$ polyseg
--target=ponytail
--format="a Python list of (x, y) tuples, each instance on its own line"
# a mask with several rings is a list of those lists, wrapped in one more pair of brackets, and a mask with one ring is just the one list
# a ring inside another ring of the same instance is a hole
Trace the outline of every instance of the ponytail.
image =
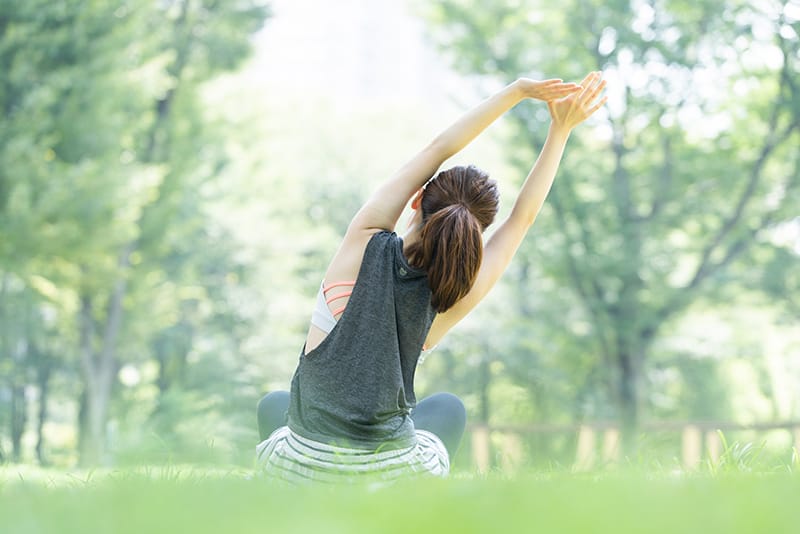
[(441, 172), (428, 183), (423, 194), (421, 204), (423, 223), (418, 241), (412, 244), (407, 251), (409, 264), (426, 271), (430, 288), (432, 292), (431, 303), (436, 312), (443, 312), (449, 309), (469, 292), (474, 283), (482, 263), (483, 249), (482, 233), (491, 224), (498, 210), (499, 196), (496, 184), (486, 173), (473, 166), (458, 166)]
[(431, 304), (437, 312), (445, 312), (469, 292), (477, 276), (482, 261), (483, 247), (481, 225), (464, 204), (453, 204), (431, 215), (421, 231), (419, 246), (412, 249), (409, 260), (426, 270), (432, 294)]

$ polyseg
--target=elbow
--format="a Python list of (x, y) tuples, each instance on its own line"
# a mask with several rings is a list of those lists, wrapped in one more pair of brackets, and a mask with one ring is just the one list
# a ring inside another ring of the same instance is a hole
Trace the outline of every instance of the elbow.
[(527, 231), (534, 223), (540, 210), (528, 210), (520, 208), (514, 208), (508, 218), (513, 221), (516, 226), (520, 227), (523, 231)]

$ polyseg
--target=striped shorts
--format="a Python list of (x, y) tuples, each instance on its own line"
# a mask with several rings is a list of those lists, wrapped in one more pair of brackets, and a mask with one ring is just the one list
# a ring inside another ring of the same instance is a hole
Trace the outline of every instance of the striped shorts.
[(296, 434), (284, 425), (274, 431), (267, 439), (258, 444), (256, 451), (260, 475), (294, 484), (314, 482), (333, 483), (390, 482), (398, 479), (429, 475), (443, 477), (449, 473), (449, 458), (445, 446), (437, 436), (425, 430), (416, 430), (417, 443), (408, 448), (377, 452), (339, 447), (307, 439)]

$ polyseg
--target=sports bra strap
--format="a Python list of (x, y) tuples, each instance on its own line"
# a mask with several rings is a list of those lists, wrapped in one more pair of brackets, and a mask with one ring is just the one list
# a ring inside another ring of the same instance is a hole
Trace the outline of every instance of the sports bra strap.
[(351, 290), (352, 291), (347, 291), (327, 298), (326, 300), (326, 304), (329, 304), (334, 301), (341, 298), (347, 297), (351, 295), (352, 295), (353, 291)]
[(327, 285), (326, 287), (323, 283), (323, 292), (326, 293), (331, 289), (336, 288), (334, 287), (349, 286), (354, 286), (356, 282), (357, 281), (339, 281), (341, 282), (337, 282)]
[(340, 315), (345, 309), (347, 304), (343, 305), (332, 311), (328, 306), (332, 301), (352, 295), (352, 290), (343, 292), (336, 295), (326, 298), (326, 293), (331, 289), (344, 286), (353, 287), (356, 281), (341, 281), (327, 285), (321, 284), (314, 310), (312, 314), (311, 323), (325, 333), (330, 333), (337, 321), (336, 316)]

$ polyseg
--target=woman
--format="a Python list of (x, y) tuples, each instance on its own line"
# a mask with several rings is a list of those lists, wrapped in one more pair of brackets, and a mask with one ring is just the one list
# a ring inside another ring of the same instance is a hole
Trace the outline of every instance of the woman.
[[(259, 402), (258, 418), (261, 441), (256, 451), (265, 473), (290, 482), (354, 480), (369, 475), (388, 480), (415, 474), (446, 475), (465, 428), (464, 404), (454, 395), (439, 393), (416, 403), (412, 381), (421, 351), (436, 345), (492, 288), (506, 268), (539, 211), (550, 188), (570, 132), (606, 102), (601, 96), (605, 83), (598, 72), (590, 73), (579, 85), (556, 80), (538, 81), (520, 78), (466, 113), (379, 187), (356, 214), (326, 272), (290, 392), (271, 392)], [(475, 166), (450, 168), (432, 178), (441, 164), (468, 144), (502, 114), (527, 97), (547, 102), (552, 121), (543, 149), (521, 189), (510, 214), (483, 247), (482, 233), (498, 213), (497, 185)], [(407, 232), (401, 239), (393, 231), (409, 199), (414, 212)]]

